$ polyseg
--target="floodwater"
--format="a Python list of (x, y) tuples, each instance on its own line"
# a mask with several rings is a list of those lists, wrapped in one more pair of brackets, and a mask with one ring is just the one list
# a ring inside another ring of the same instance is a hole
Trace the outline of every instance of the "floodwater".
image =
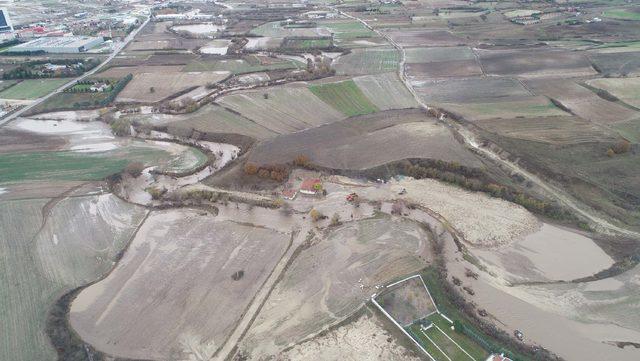
[(543, 223), (540, 229), (526, 236), (522, 239), (496, 249), (472, 249), (472, 253), (488, 263), (493, 272), (503, 276), (510, 281), (529, 281), (572, 280), (590, 276), (612, 266), (614, 262), (595, 242), (587, 237), (575, 232), (546, 223)]

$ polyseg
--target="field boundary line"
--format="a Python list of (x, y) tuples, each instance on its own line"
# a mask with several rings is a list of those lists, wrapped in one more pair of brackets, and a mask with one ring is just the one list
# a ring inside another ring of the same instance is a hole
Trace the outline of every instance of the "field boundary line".
[(476, 361), (478, 361), (472, 356), (463, 348), (455, 341), (448, 335), (438, 326), (434, 324), (433, 325), (443, 334), (458, 347), (468, 356), (473, 360)]
[(376, 307), (389, 319), (410, 339), (433, 361), (436, 361), (434, 357), (413, 337), (388, 313), (384, 309), (375, 299), (376, 294), (371, 296), (371, 300)]
[(426, 338), (444, 355), (449, 361), (452, 361), (452, 359), (436, 344), (425, 332), (421, 330), (421, 331)]

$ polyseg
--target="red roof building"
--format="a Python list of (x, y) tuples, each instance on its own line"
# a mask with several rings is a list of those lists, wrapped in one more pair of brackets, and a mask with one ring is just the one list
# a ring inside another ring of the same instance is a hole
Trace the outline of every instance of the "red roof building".
[(302, 183), (300, 187), (300, 192), (304, 194), (315, 195), (322, 191), (322, 183), (320, 179), (318, 178), (311, 178), (309, 179), (305, 179)]

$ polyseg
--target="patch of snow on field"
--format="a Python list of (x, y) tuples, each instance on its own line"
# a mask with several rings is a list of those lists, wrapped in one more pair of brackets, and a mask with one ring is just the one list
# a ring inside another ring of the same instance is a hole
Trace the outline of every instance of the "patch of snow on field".
[(2, 187), (0, 187), (0, 195), (3, 194), (8, 193), (7, 189)]

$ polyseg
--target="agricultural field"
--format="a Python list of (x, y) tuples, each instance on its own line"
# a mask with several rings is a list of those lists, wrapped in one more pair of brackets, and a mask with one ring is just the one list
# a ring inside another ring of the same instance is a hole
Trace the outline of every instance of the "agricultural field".
[(365, 96), (380, 110), (401, 109), (419, 107), (413, 96), (399, 79), (397, 73), (393, 72), (372, 76), (362, 76), (352, 79)]
[(299, 69), (305, 66), (301, 63), (293, 60), (276, 59), (260, 56), (249, 55), (239, 59), (226, 59), (222, 60), (204, 56), (194, 60), (187, 64), (182, 70), (188, 72), (208, 72), (212, 71), (219, 72), (229, 72), (233, 74), (241, 74), (273, 70)]
[(637, 108), (640, 108), (640, 78), (610, 78), (606, 79), (598, 79), (590, 80), (586, 82), (590, 86), (604, 90), (626, 103)]
[(257, 291), (288, 246), (291, 236), (269, 228), (257, 227), (244, 223), (220, 220), (208, 212), (177, 209), (152, 213), (139, 230), (121, 261), (105, 279), (81, 292), (73, 303), (70, 312), (70, 323), (80, 336), (101, 350), (115, 356), (131, 358), (158, 359), (196, 355), (211, 355), (225, 340)]
[(445, 81), (439, 81), (429, 80), (421, 81), (419, 80), (411, 81), (418, 94), (421, 95), (426, 102), (451, 103), (480, 103), (497, 102), (519, 100), (529, 98), (531, 94), (521, 83), (514, 79), (510, 78), (466, 78), (462, 79), (452, 79)]
[(551, 101), (544, 97), (540, 97), (536, 96), (521, 100), (495, 102), (462, 104), (442, 103), (438, 103), (441, 107), (460, 115), (469, 120), (482, 120), (498, 118), (528, 118), (547, 117), (569, 115), (551, 102)]
[(304, 250), (295, 258), (282, 279), (276, 286), (240, 346), (240, 351), (254, 359), (276, 353), (311, 336), (351, 315), (361, 307), (363, 299), (368, 298), (374, 285), (380, 284), (425, 266), (421, 258), (428, 254), (427, 235), (416, 223), (383, 216), (344, 224), (329, 231), (327, 235), (312, 241), (312, 245)]
[(228, 110), (220, 106), (214, 104), (212, 105), (206, 105), (194, 112), (187, 115), (171, 115), (167, 114), (157, 119), (150, 120), (143, 116), (137, 115), (133, 118), (159, 125), (165, 125), (172, 129), (178, 130), (179, 134), (194, 131), (217, 134), (237, 134), (259, 140), (271, 138), (278, 134), (272, 130), (234, 112)]
[(485, 73), (490, 74), (508, 76), (508, 75), (524, 77), (537, 77), (553, 75), (559, 77), (571, 77), (592, 75), (596, 74), (585, 55), (577, 52), (542, 49), (526, 49), (524, 50), (490, 50), (476, 50)]
[(453, 47), (430, 47), (408, 48), (405, 50), (406, 54), (406, 61), (408, 64), (415, 63), (437, 63), (455, 61), (475, 60), (474, 54), (470, 47)]
[(274, 133), (285, 134), (332, 122), (346, 118), (344, 114), (323, 101), (307, 88), (306, 84), (296, 84), (283, 87), (262, 88), (258, 90), (246, 91), (223, 96), (217, 100), (219, 104), (232, 110), (253, 121), (260, 126)]
[(330, 47), (332, 44), (332, 38), (285, 38), (282, 43), (280, 47), (287, 49), (318, 49)]
[(57, 355), (44, 331), (48, 311), (62, 293), (95, 280), (108, 272), (117, 256), (146, 214), (144, 209), (124, 202), (112, 195), (85, 196), (81, 194), (73, 198), (68, 198), (49, 204), (51, 208), (43, 221), (43, 213), (49, 200), (45, 198), (21, 200), (0, 201), (0, 265), (3, 281), (0, 285), (0, 312), (4, 321), (0, 325), (0, 329), (3, 336), (0, 340), (0, 359), (6, 360), (25, 361), (55, 359)]
[(631, 8), (627, 9), (612, 9), (604, 11), (603, 14), (604, 17), (609, 18), (621, 20), (627, 20), (640, 21), (640, 8)]
[(353, 80), (349, 80), (339, 82), (313, 85), (309, 86), (309, 90), (320, 99), (335, 109), (343, 113), (347, 117), (372, 113), (380, 110), (366, 96)]
[(330, 32), (323, 28), (315, 27), (298, 27), (283, 25), (282, 26), (281, 21), (276, 21), (263, 24), (251, 30), (250, 34), (266, 37), (280, 38), (293, 37), (320, 37), (331, 36)]
[(640, 117), (640, 113), (620, 104), (606, 100), (598, 96), (592, 91), (581, 85), (575, 82), (562, 79), (537, 79), (526, 81), (527, 86), (539, 95), (543, 95), (556, 100), (569, 110), (574, 114), (584, 119), (603, 124), (609, 124), (627, 121), (636, 118)]
[(204, 86), (218, 82), (226, 78), (230, 72), (220, 71), (208, 71), (206, 72), (159, 72), (139, 73), (134, 75), (132, 80), (127, 85), (118, 95), (116, 99), (117, 102), (142, 102), (149, 103), (158, 102), (172, 95), (196, 86)]
[(634, 43), (635, 47), (630, 47), (624, 46), (605, 49), (608, 50), (617, 50), (617, 52), (605, 53), (604, 54), (601, 49), (599, 52), (590, 52), (588, 56), (594, 67), (604, 76), (635, 76), (640, 75), (640, 47), (640, 42)]
[(363, 48), (361, 49), (353, 49), (350, 54), (341, 56), (334, 61), (332, 65), (336, 70), (337, 74), (342, 75), (362, 75), (392, 72), (398, 71), (400, 57), (396, 49), (390, 48)]
[(25, 100), (36, 99), (48, 94), (69, 81), (68, 79), (26, 79), (28, 80), (23, 80), (16, 84), (0, 92), (0, 99), (10, 99)]
[(436, 30), (408, 29), (406, 30), (389, 30), (387, 33), (393, 40), (402, 46), (410, 47), (415, 46), (456, 46), (465, 45), (467, 41), (463, 38), (453, 34), (449, 31), (445, 30)]
[[(345, 169), (365, 169), (408, 158), (418, 158), (439, 159), (451, 162), (455, 162), (472, 167), (480, 165), (479, 161), (456, 141), (446, 127), (437, 124), (434, 119), (428, 119), (426, 114), (419, 110), (389, 111), (351, 118), (347, 120), (275, 138), (258, 145), (257, 149), (250, 154), (250, 160), (258, 164), (287, 163), (299, 155), (305, 155), (314, 163), (328, 168)], [(372, 147), (376, 148), (380, 152), (371, 152)]]

